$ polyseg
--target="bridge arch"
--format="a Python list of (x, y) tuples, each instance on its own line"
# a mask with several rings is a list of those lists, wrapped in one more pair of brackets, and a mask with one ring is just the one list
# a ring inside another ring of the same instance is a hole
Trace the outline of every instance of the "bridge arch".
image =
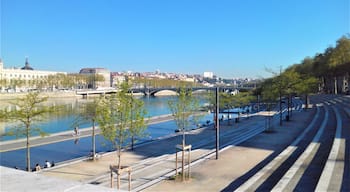
[(170, 90), (164, 89), (166, 90), (157, 90), (151, 93), (150, 95), (155, 96), (164, 96), (175, 95), (179, 94), (174, 90)]

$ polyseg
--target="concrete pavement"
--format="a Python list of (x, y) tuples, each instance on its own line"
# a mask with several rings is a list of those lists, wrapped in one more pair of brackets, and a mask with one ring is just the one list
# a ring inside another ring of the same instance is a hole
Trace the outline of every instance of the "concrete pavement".
[[(221, 125), (221, 142), (228, 142), (235, 139), (242, 139), (240, 135), (246, 135), (243, 137), (253, 137), (237, 146), (229, 145), (220, 151), (219, 160), (215, 160), (215, 153), (208, 154), (202, 158), (198, 155), (199, 159), (196, 159), (196, 154), (200, 154), (214, 150), (213, 136), (215, 135), (215, 130), (211, 128), (195, 130), (187, 135), (187, 143), (194, 143), (193, 154), (192, 179), (183, 183), (166, 178), (174, 171), (175, 165), (174, 161), (175, 151), (175, 145), (181, 142), (181, 137), (172, 137), (147, 143), (133, 151), (123, 151), (122, 164), (136, 167), (132, 174), (133, 183), (138, 185), (140, 182), (156, 184), (146, 188), (142, 188), (132, 185), (133, 189), (148, 191), (215, 191), (226, 190), (230, 191), (230, 187), (239, 183), (250, 172), (263, 163), (277, 154), (295, 138), (310, 120), (310, 116), (312, 116), (312, 109), (311, 111), (294, 113), (291, 122), (285, 122), (282, 127), (278, 126), (278, 118), (273, 122), (274, 131), (267, 133), (258, 134), (264, 127), (266, 123), (264, 117), (256, 117), (241, 121), (239, 124), (227, 125), (227, 122)], [(115, 164), (117, 159), (115, 151), (104, 155), (97, 161), (81, 160), (50, 168), (38, 173), (28, 173), (42, 176), (48, 178), (55, 177), (64, 180), (68, 182), (75, 181), (82, 185), (93, 184), (104, 187), (109, 186), (109, 164)], [(127, 189), (127, 183), (124, 176), (122, 179), (122, 189)], [(158, 175), (162, 171), (163, 176)], [(293, 121), (293, 119), (298, 119), (298, 121)]]
[[(214, 160), (215, 157), (206, 156), (205, 160), (195, 165), (191, 168), (193, 177), (189, 182), (181, 183), (169, 180), (162, 181), (158, 184), (142, 190), (151, 191), (193, 191), (201, 189), (208, 191), (217, 191), (229, 187), (232, 181), (238, 179), (258, 164), (265, 160), (273, 154), (277, 154), (284, 147), (289, 144), (308, 122), (311, 111), (305, 112), (294, 113), (292, 119), (298, 119), (298, 123), (295, 121), (287, 122), (281, 127), (277, 126), (278, 121), (274, 121), (274, 132), (260, 134), (245, 142), (239, 147), (228, 146), (225, 150), (221, 152), (219, 160)], [(176, 137), (172, 137), (147, 144), (133, 151), (127, 151), (123, 153), (122, 161), (123, 165), (136, 166), (143, 166), (138, 168), (142, 171), (134, 171), (132, 178), (134, 183), (140, 182), (140, 180), (145, 179), (152, 174), (152, 169), (148, 170), (142, 168), (147, 167), (154, 166), (153, 171), (164, 168), (166, 161), (171, 169), (163, 173), (164, 176), (175, 168), (174, 157), (175, 148), (170, 148), (167, 146), (174, 146), (179, 143), (181, 139)], [(66, 179), (79, 181), (85, 183), (92, 183), (105, 186), (109, 186), (109, 180), (108, 176), (110, 164), (115, 164), (117, 158), (115, 152), (112, 152), (103, 156), (102, 158), (95, 162), (83, 160), (66, 165), (45, 170), (39, 174)], [(259, 117), (254, 117), (249, 120), (245, 120), (237, 124), (227, 126), (226, 122), (221, 126), (222, 130), (221, 134), (232, 132), (239, 135), (243, 133), (237, 131), (244, 127), (264, 126), (265, 122), (265, 118)], [(188, 135), (188, 143), (194, 143), (202, 141), (214, 135), (215, 130), (209, 128), (198, 130)], [(122, 180), (122, 189), (127, 189), (127, 182)], [(204, 146), (200, 150), (209, 150), (214, 147)], [(226, 136), (229, 138), (234, 136), (233, 135)], [(194, 157), (196, 153), (194, 149), (193, 153)], [(132, 186), (133, 190), (138, 186)], [(260, 120), (260, 124), (256, 123)]]
[(309, 122), (313, 113), (311, 110), (307, 112), (293, 113), (292, 121), (288, 122), (283, 122), (283, 126), (279, 126), (277, 122), (274, 125), (274, 131), (270, 133), (262, 133), (242, 143), (238, 146), (229, 146), (221, 152), (218, 160), (213, 156), (191, 168), (192, 172), (192, 178), (186, 182), (182, 182), (171, 180), (165, 180), (156, 185), (154, 185), (145, 190), (146, 191), (196, 191), (233, 191), (233, 188), (242, 184), (244, 180), (266, 164), (270, 160), (279, 154), (285, 147), (291, 143)]

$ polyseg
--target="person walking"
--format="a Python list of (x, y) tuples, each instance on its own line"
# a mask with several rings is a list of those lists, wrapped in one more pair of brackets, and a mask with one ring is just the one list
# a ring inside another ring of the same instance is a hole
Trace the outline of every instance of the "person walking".
[(78, 126), (77, 125), (74, 129), (74, 136), (78, 136), (80, 134)]

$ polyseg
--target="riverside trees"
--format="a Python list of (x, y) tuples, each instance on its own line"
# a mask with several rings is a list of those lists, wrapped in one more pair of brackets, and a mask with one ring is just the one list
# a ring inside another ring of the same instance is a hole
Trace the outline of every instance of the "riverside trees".
[(319, 91), (327, 93), (332, 93), (336, 94), (341, 93), (349, 93), (349, 85), (350, 63), (350, 35), (344, 36), (337, 40), (335, 47), (329, 47), (322, 53), (318, 53), (313, 57), (308, 57), (303, 60), (300, 64), (295, 65), (291, 67), (297, 72), (304, 76), (306, 75), (318, 78), (319, 82)]
[[(118, 175), (125, 169), (128, 167), (122, 165), (122, 148), (128, 146), (131, 138), (141, 135), (144, 133), (146, 126), (144, 119), (146, 112), (141, 101), (137, 101), (128, 93), (129, 87), (128, 83), (125, 82), (120, 85), (120, 88), (118, 92), (106, 98), (101, 98), (98, 105), (97, 110), (97, 121), (101, 130), (101, 132), (105, 139), (111, 142), (115, 146), (117, 154), (117, 166), (110, 166), (111, 170), (116, 170)], [(131, 107), (132, 102), (137, 103)], [(118, 189), (119, 187), (119, 177), (118, 178)]]
[(321, 92), (338, 94), (339, 93), (349, 93), (350, 56), (350, 40), (349, 36), (342, 36), (337, 42), (335, 47), (329, 47), (322, 53), (318, 53), (313, 57), (307, 57), (300, 62), (289, 67), (280, 74), (272, 72), (273, 76), (272, 78), (268, 79), (261, 85), (264, 98), (267, 98), (272, 101), (276, 99), (280, 94), (283, 96), (287, 96), (293, 93), (305, 95), (305, 102), (307, 108), (308, 104), (308, 94), (313, 93), (318, 91)]
[(83, 103), (81, 107), (78, 110), (78, 115), (73, 124), (74, 127), (78, 126), (83, 123), (87, 122), (91, 122), (92, 126), (92, 131), (91, 135), (92, 139), (92, 159), (95, 160), (96, 156), (96, 141), (95, 143), (96, 127), (95, 129), (97, 119), (98, 117), (98, 112), (97, 110), (99, 106), (100, 101), (99, 99), (95, 99), (91, 102)]
[[(263, 98), (266, 102), (270, 103), (274, 103), (279, 97), (280, 103), (280, 111), (281, 109), (282, 102), (281, 98), (286, 96), (287, 100), (287, 120), (289, 120), (291, 116), (291, 98), (292, 94), (304, 94), (306, 99), (306, 107), (308, 102), (307, 99), (307, 95), (311, 93), (316, 91), (315, 89), (317, 86), (317, 82), (316, 78), (311, 76), (308, 74), (301, 74), (296, 71), (296, 64), (282, 72), (278, 73), (271, 71), (275, 76), (266, 80), (262, 85), (262, 92)], [(282, 124), (282, 113), (280, 113), (280, 124)]]
[(42, 136), (46, 136), (46, 133), (42, 131), (39, 127), (34, 127), (35, 123), (45, 120), (45, 115), (51, 112), (56, 111), (54, 106), (45, 106), (41, 105), (49, 98), (45, 97), (40, 97), (38, 93), (29, 93), (25, 96), (17, 99), (13, 102), (10, 103), (17, 107), (16, 109), (9, 111), (2, 111), (0, 114), (0, 119), (10, 120), (13, 121), (21, 123), (9, 132), (9, 134), (19, 136), (26, 136), (26, 160), (27, 170), (31, 172), (30, 151), (30, 139), (33, 134), (38, 133)]
[(198, 99), (194, 96), (191, 89), (183, 86), (179, 88), (179, 92), (178, 97), (177, 99), (169, 100), (168, 104), (175, 121), (176, 124), (178, 128), (182, 133), (182, 179), (184, 180), (185, 175), (184, 170), (184, 151), (189, 146), (186, 146), (186, 132), (190, 127), (190, 125), (196, 125), (200, 116), (198, 115), (199, 107), (199, 103)]

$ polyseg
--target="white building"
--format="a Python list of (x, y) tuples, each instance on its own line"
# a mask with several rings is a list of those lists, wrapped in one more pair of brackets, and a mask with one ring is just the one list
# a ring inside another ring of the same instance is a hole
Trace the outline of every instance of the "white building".
[(126, 75), (122, 73), (114, 72), (112, 72), (111, 75), (111, 83), (112, 81), (111, 85), (112, 87), (116, 87), (125, 81), (126, 81)]
[(213, 78), (214, 75), (213, 72), (204, 72), (203, 77), (206, 78)]
[[(24, 67), (20, 68), (4, 68), (4, 64), (0, 58), (0, 91), (2, 91), (7, 88), (9, 88), (13, 86), (13, 82), (17, 81), (22, 81), (28, 84), (29, 84), (30, 81), (41, 80), (45, 78), (50, 75), (54, 75), (59, 73), (66, 74), (68, 73), (64, 72), (44, 71), (39, 70), (35, 70), (29, 65), (28, 58), (26, 58), (25, 65)], [(18, 87), (14, 87), (15, 90)], [(32, 88), (30, 87), (25, 87), (28, 88)]]

